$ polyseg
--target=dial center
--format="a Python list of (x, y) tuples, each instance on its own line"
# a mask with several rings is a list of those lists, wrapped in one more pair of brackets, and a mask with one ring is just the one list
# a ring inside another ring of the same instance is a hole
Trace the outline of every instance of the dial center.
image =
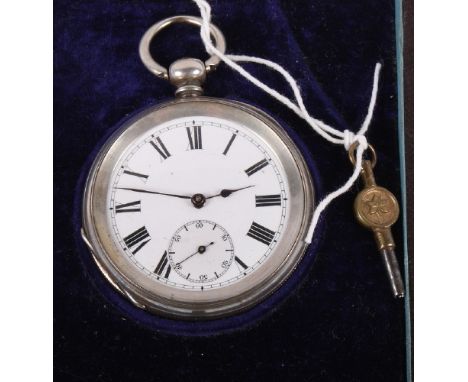
[(191, 201), (195, 208), (202, 208), (204, 205), (206, 201), (206, 197), (202, 194), (201, 193), (197, 193), (192, 196)]

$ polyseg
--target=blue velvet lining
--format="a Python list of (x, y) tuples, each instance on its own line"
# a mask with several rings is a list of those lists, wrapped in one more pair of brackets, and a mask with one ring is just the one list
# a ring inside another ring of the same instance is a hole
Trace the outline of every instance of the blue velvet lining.
[[(178, 14), (199, 14), (196, 8), (189, 0), (157, 1), (86, 1), (56, 0), (54, 10), (54, 221), (54, 320), (55, 368), (57, 380), (116, 381), (169, 380), (264, 380), (268, 379), (330, 381), (402, 381), (405, 376), (405, 341), (403, 304), (392, 299), (384, 270), (376, 251), (372, 236), (355, 222), (352, 210), (353, 192), (333, 203), (324, 217), (319, 233), (298, 269), (285, 286), (256, 308), (233, 318), (202, 323), (184, 323), (155, 317), (135, 308), (116, 293), (101, 277), (79, 237), (81, 192), (86, 172), (97, 150), (121, 119), (135, 111), (165, 100), (173, 91), (170, 85), (153, 77), (140, 63), (137, 52), (139, 39), (149, 26), (162, 18)], [(357, 129), (366, 113), (375, 61), (383, 62), (382, 80), (375, 117), (368, 137), (380, 154), (376, 174), (379, 183), (393, 190), (400, 199), (397, 117), (394, 4), (392, 0), (348, 2), (329, 0), (303, 1), (240, 1), (212, 0), (214, 21), (224, 32), (230, 53), (249, 54), (274, 60), (287, 67), (299, 82), (307, 105), (312, 114), (341, 129)], [(322, 195), (342, 184), (348, 177), (351, 169), (344, 151), (327, 143), (308, 129), (305, 122), (224, 66), (208, 76), (206, 95), (239, 100), (256, 105), (279, 121), (289, 131), (305, 156)], [(163, 33), (151, 50), (166, 65), (180, 56), (205, 57), (197, 31), (190, 27), (178, 26)], [(276, 88), (287, 89), (284, 80), (256, 65), (244, 65), (252, 72)], [(401, 227), (396, 226), (394, 234), (399, 249), (403, 248)]]

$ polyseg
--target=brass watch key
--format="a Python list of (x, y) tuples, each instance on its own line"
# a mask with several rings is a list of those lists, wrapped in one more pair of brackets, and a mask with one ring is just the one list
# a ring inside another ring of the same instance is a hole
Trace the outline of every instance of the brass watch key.
[[(364, 184), (364, 188), (357, 196), (354, 203), (354, 210), (357, 220), (365, 227), (373, 231), (375, 240), (379, 251), (382, 256), (394, 297), (399, 298), (404, 297), (404, 286), (395, 252), (395, 243), (391, 231), (391, 227), (397, 220), (399, 216), (399, 206), (396, 197), (388, 190), (377, 185), (374, 176), (373, 169), (376, 163), (376, 152), (370, 144), (368, 147), (372, 154), (371, 160), (363, 160), (362, 164), (361, 177)], [(355, 161), (354, 152), (357, 145), (353, 144), (349, 151), (350, 160), (354, 165)]]

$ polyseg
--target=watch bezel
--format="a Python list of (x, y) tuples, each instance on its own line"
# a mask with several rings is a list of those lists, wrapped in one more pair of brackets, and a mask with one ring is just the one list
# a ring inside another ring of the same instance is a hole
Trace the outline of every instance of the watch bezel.
[[(152, 312), (179, 319), (209, 319), (223, 317), (245, 310), (260, 302), (280, 287), (289, 277), (303, 257), (307, 245), (304, 240), (312, 218), (315, 194), (309, 170), (298, 148), (279, 124), (272, 118), (263, 112), (249, 105), (236, 101), (204, 97), (197, 97), (188, 99), (178, 99), (146, 109), (128, 121), (109, 138), (98, 154), (90, 170), (85, 187), (82, 210), (83, 216), (83, 233), (99, 269), (114, 287), (137, 306)], [(106, 222), (106, 196), (113, 168), (128, 145), (150, 128), (174, 119), (195, 115), (204, 115), (231, 120), (249, 127), (253, 133), (267, 143), (281, 161), (290, 189), (289, 205), (291, 216), (290, 222), (283, 233), (269, 260), (256, 271), (248, 275), (238, 282), (226, 287), (202, 291), (188, 291), (162, 284), (152, 280), (141, 273), (122, 256), (112, 237), (110, 228)]]

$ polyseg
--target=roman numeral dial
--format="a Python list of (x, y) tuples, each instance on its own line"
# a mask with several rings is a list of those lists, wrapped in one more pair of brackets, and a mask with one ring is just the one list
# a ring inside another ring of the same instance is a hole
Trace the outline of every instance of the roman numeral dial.
[(168, 279), (169, 276), (171, 271), (171, 267), (168, 259), (167, 252), (166, 250), (157, 265), (154, 271), (154, 273), (160, 277), (163, 275), (164, 278)]
[(256, 195), (255, 198), (256, 203), (256, 207), (262, 207), (277, 206), (281, 206), (281, 196), (280, 194), (277, 194), (273, 195)]
[(147, 231), (146, 227), (143, 226), (137, 230), (127, 236), (123, 239), (126, 245), (131, 251), (134, 255), (135, 254), (141, 250), (151, 239), (150, 235)]
[(191, 127), (186, 127), (187, 137), (188, 135), (189, 145), (191, 150), (200, 150), (203, 148), (202, 145), (202, 137), (201, 126), (193, 126)]
[[(249, 119), (233, 123), (217, 115), (217, 109), (207, 110), (208, 116), (195, 108), (190, 116), (168, 114), (161, 119), (150, 120), (122, 150), (115, 159), (109, 181), (105, 179), (106, 174), (99, 178), (107, 193), (102, 201), (115, 253), (123, 259), (121, 263), (141, 273), (141, 285), (156, 284), (155, 289), (170, 293), (171, 288), (202, 298), (210, 298), (216, 288), (227, 290), (232, 285), (256, 278), (279, 264), (278, 259), (281, 248), (294, 239), (289, 218), (299, 216), (298, 212), (291, 216), (292, 208), (299, 204), (286, 201), (292, 199), (289, 181), (294, 178), (285, 172), (292, 164), (282, 162), (289, 151), (279, 152), (280, 142), (249, 125)], [(196, 203), (201, 194), (203, 203)], [(115, 264), (121, 265), (116, 258)]]
[(128, 170), (124, 170), (123, 173), (129, 175), (140, 178), (144, 180), (147, 180), (149, 176), (149, 175), (139, 173), (134, 171)]
[(152, 146), (159, 154), (164, 160), (171, 156), (171, 155), (164, 144), (160, 138), (161, 137), (156, 137), (155, 141), (150, 141), (150, 143)]
[(240, 258), (236, 256), (234, 259), (243, 269), (247, 269), (248, 267)]
[(245, 173), (249, 176), (251, 176), (265, 167), (269, 164), (268, 160), (264, 159), (263, 159), (245, 170)]
[(227, 154), (237, 135), (233, 133), (225, 148), (223, 152), (223, 155), (227, 155)]
[(117, 213), (136, 212), (141, 212), (141, 201), (136, 201), (132, 202), (122, 204), (119, 204), (115, 206), (115, 212)]
[(273, 240), (275, 236), (275, 232), (255, 222), (253, 222), (248, 232), (247, 231), (247, 236), (248, 236), (258, 241), (267, 245), (270, 245)]

